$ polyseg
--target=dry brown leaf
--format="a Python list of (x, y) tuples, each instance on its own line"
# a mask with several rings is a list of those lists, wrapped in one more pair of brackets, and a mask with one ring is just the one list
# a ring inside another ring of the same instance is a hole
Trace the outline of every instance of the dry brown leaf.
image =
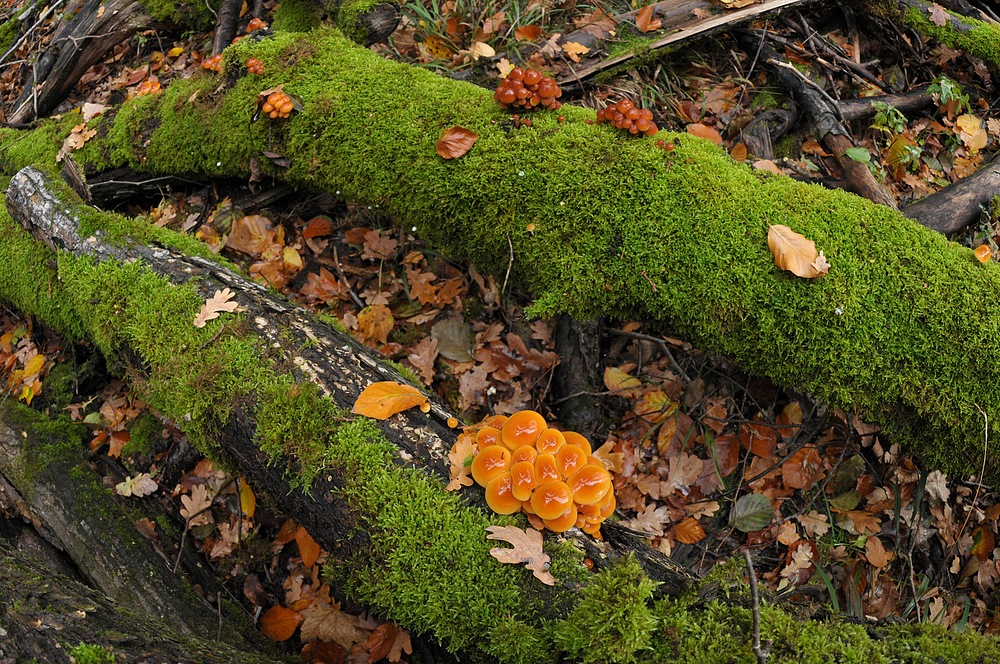
[(296, 533), (295, 537), (303, 564), (307, 568), (312, 566), (318, 558), (321, 550), (319, 545), (307, 531), (304, 527), (300, 527)]
[(355, 644), (365, 642), (367, 638), (366, 630), (360, 629), (358, 617), (342, 612), (338, 603), (330, 605), (319, 603), (313, 603), (304, 612), (304, 618), (300, 635), (301, 640), (305, 643), (316, 641), (336, 642), (349, 651)]
[(188, 520), (188, 525), (192, 527), (212, 523), (212, 516), (210, 512), (207, 508), (211, 506), (212, 500), (209, 496), (205, 485), (201, 484), (197, 484), (192, 487), (191, 495), (181, 495), (182, 508), (180, 510), (181, 516)]
[(265, 636), (275, 641), (286, 641), (294, 634), (295, 630), (304, 619), (299, 613), (282, 606), (273, 606), (260, 617), (259, 628)]
[(427, 385), (431, 385), (435, 374), (435, 361), (438, 356), (438, 349), (439, 343), (437, 339), (427, 336), (415, 345), (407, 358), (410, 363), (419, 373), (423, 382)]
[(470, 475), (471, 471), (471, 463), (478, 446), (472, 435), (462, 434), (450, 450), (448, 457), (451, 464), (450, 473), (450, 481), (445, 489), (449, 491), (459, 490), (462, 486), (469, 486), (473, 485), (473, 479)]
[(935, 26), (942, 27), (946, 25), (948, 21), (948, 11), (942, 6), (936, 2), (931, 4), (931, 6), (927, 8), (929, 15), (929, 19)]
[(445, 159), (452, 159), (460, 157), (467, 153), (475, 143), (479, 136), (470, 130), (459, 126), (454, 126), (444, 131), (436, 144), (436, 151), (438, 155)]
[(525, 25), (515, 28), (514, 35), (517, 40), (534, 41), (540, 37), (543, 31), (541, 27), (537, 25)]
[(366, 648), (369, 653), (368, 662), (375, 662), (385, 659), (392, 663), (400, 662), (403, 653), (412, 654), (412, 647), (409, 632), (391, 623), (384, 623), (376, 628), (367, 639)]
[(232, 300), (234, 295), (229, 288), (220, 290), (216, 290), (212, 297), (207, 299), (194, 319), (194, 326), (198, 328), (205, 327), (208, 321), (217, 318), (221, 312), (232, 312), (236, 311), (239, 305), (236, 301)]
[(813, 511), (805, 515), (800, 515), (796, 518), (803, 527), (807, 535), (813, 539), (821, 537), (829, 530), (828, 516), (815, 511)]
[(357, 316), (358, 329), (362, 336), (364, 342), (369, 344), (377, 343), (385, 345), (388, 341), (388, 336), (394, 326), (395, 322), (390, 309), (383, 304), (374, 304), (363, 309)]
[(490, 554), (500, 562), (509, 564), (526, 563), (525, 567), (533, 572), (534, 576), (545, 585), (555, 585), (555, 578), (547, 571), (550, 560), (549, 556), (544, 553), (542, 548), (543, 538), (539, 531), (532, 529), (525, 531), (513, 526), (489, 526), (487, 538), (493, 540), (500, 540), (510, 544), (515, 548), (509, 549), (496, 547), (490, 550)]
[(373, 383), (366, 388), (357, 399), (352, 409), (353, 413), (377, 419), (383, 420), (395, 414), (417, 406), (422, 406), (428, 403), (427, 397), (417, 389), (411, 386), (389, 381)]
[(580, 61), (580, 56), (589, 52), (590, 48), (576, 42), (564, 42), (561, 47), (565, 54), (573, 61), (579, 63)]
[(616, 473), (621, 473), (624, 461), (624, 453), (620, 452), (613, 452), (616, 441), (610, 438), (604, 445), (593, 451), (593, 456), (600, 460), (609, 471)]
[(732, 158), (739, 163), (743, 163), (747, 159), (748, 153), (747, 147), (744, 143), (740, 142), (734, 145), (730, 151)]
[(636, 390), (642, 386), (641, 381), (637, 378), (630, 375), (624, 370), (618, 367), (606, 367), (603, 375), (604, 383), (608, 390), (620, 393), (623, 396), (632, 396), (636, 394)]
[(886, 551), (879, 537), (871, 536), (867, 539), (865, 547), (867, 561), (875, 567), (880, 569), (886, 566), (892, 557), (891, 553)]
[(654, 9), (654, 5), (648, 5), (639, 10), (635, 20), (636, 27), (640, 32), (645, 33), (662, 28), (662, 22), (658, 19), (653, 19)]
[(777, 539), (779, 542), (788, 546), (800, 539), (799, 535), (795, 526), (791, 521), (784, 521), (779, 528)]
[(776, 265), (782, 269), (804, 278), (815, 278), (826, 274), (830, 268), (821, 252), (817, 252), (814, 242), (793, 231), (789, 227), (782, 225), (773, 225), (769, 227), (768, 238), (768, 246), (772, 253)]
[(233, 220), (232, 228), (226, 239), (226, 246), (234, 250), (256, 257), (264, 253), (275, 241), (276, 233), (271, 220), (262, 215), (247, 215)]
[(781, 464), (782, 477), (786, 488), (803, 490), (807, 490), (823, 477), (822, 462), (818, 452), (813, 448), (800, 448)]
[(661, 487), (661, 495), (668, 495), (673, 492), (678, 491), (686, 496), (690, 486), (696, 482), (700, 476), (705, 462), (696, 456), (681, 452), (678, 456), (670, 458), (669, 463), (670, 467), (665, 487)]
[(717, 145), (721, 145), (723, 143), (723, 139), (720, 133), (713, 127), (711, 127), (702, 123), (693, 123), (687, 125), (687, 132), (693, 135), (710, 140)]
[(686, 544), (693, 544), (702, 540), (706, 535), (705, 531), (697, 520), (693, 517), (689, 517), (676, 524), (672, 529), (675, 539), (679, 542)]

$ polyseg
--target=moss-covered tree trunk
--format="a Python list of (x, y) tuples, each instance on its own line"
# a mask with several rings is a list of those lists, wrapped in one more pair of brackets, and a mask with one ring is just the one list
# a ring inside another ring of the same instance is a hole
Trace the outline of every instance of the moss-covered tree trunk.
[[(295, 184), (320, 188), (381, 207), (437, 245), (503, 277), (513, 248), (512, 276), (536, 298), (535, 313), (632, 317), (661, 325), (705, 348), (729, 355), (749, 371), (807, 390), (820, 399), (883, 424), (890, 434), (933, 465), (963, 473), (981, 464), (984, 411), (995, 435), (1000, 429), (1000, 367), (984, 360), (1000, 352), (1000, 268), (980, 265), (967, 250), (893, 212), (846, 194), (752, 171), (706, 141), (685, 135), (637, 139), (589, 122), (593, 113), (573, 108), (539, 113), (531, 127), (513, 128), (485, 90), (381, 59), (327, 28), (306, 34), (284, 34), (256, 43), (242, 42), (227, 51), (228, 88), (211, 77), (173, 83), (163, 94), (138, 98), (94, 123), (101, 133), (74, 156), (90, 172), (125, 165), (144, 171), (213, 177), (247, 175), (253, 163)], [(765, 240), (770, 224), (784, 224), (814, 240), (833, 265), (828, 276), (806, 281), (776, 268)], [(75, 119), (70, 116), (31, 132), (0, 131), (0, 159), (7, 172), (30, 163), (52, 168), (55, 149)], [(304, 111), (285, 121), (251, 123), (257, 91), (280, 83), (303, 100)], [(459, 159), (442, 160), (434, 146), (442, 131), (457, 124), (480, 135), (470, 152)], [(251, 55), (266, 62), (266, 77), (240, 76), (242, 62)], [(267, 165), (261, 151), (282, 153), (291, 163), (286, 169)], [(987, 461), (992, 478), (1000, 465), (993, 457)]]

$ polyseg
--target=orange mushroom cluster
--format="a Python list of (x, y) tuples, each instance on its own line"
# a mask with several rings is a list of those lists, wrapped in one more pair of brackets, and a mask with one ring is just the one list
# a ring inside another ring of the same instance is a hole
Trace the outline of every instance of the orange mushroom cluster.
[(210, 71), (221, 72), (222, 64), (222, 54), (220, 54), (203, 59), (201, 63), (201, 67)]
[(257, 58), (251, 58), (247, 59), (246, 65), (248, 73), (256, 75), (263, 75), (265, 70), (263, 62)]
[(288, 94), (282, 91), (277, 90), (270, 93), (261, 107), (261, 111), (266, 114), (272, 119), (281, 118), (288, 118), (293, 110), (293, 104)]
[(266, 29), (268, 26), (268, 24), (260, 18), (254, 17), (249, 22), (246, 29), (246, 33), (248, 34), (260, 29)]
[(494, 98), (502, 109), (515, 108), (529, 110), (542, 106), (554, 110), (560, 108), (562, 104), (557, 100), (563, 93), (553, 78), (544, 76), (540, 71), (531, 68), (523, 69), (519, 67), (515, 67), (508, 73), (494, 93)]
[(653, 136), (658, 132), (658, 128), (653, 121), (653, 113), (647, 109), (636, 108), (630, 100), (624, 99), (597, 112), (597, 123), (608, 122), (620, 129), (628, 131), (634, 135), (642, 133), (648, 136)]
[(475, 435), (479, 451), (472, 461), (471, 472), (473, 479), (486, 489), (486, 500), (491, 509), (500, 514), (512, 514), (522, 509), (536, 528), (547, 528), (555, 532), (564, 532), (575, 526), (599, 538), (600, 524), (614, 511), (616, 504), (610, 475), (600, 460), (593, 456), (589, 441), (579, 433), (549, 428), (544, 418), (536, 411), (524, 410), (507, 417), (493, 415)]

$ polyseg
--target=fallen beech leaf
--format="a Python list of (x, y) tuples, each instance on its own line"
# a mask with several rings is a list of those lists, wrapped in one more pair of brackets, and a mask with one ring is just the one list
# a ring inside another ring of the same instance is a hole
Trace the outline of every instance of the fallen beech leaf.
[(710, 140), (717, 145), (721, 145), (723, 143), (723, 139), (720, 133), (714, 128), (701, 123), (693, 123), (687, 125), (687, 132), (693, 135)]
[(784, 461), (781, 466), (782, 477), (786, 488), (802, 490), (807, 490), (823, 477), (821, 459), (815, 448), (801, 448)]
[(256, 498), (254, 493), (250, 487), (244, 479), (240, 477), (239, 482), (241, 510), (244, 516), (251, 518), (254, 516), (256, 505)]
[(611, 391), (630, 390), (634, 390), (641, 387), (641, 380), (630, 375), (625, 371), (617, 367), (606, 367), (604, 373), (604, 382), (607, 389)]
[(643, 33), (656, 30), (662, 27), (662, 22), (658, 19), (653, 19), (654, 5), (647, 5), (641, 9), (636, 16), (635, 22), (638, 30)]
[(748, 155), (748, 151), (747, 146), (741, 142), (734, 145), (730, 151), (730, 154), (734, 160), (740, 163), (744, 163)]
[(194, 326), (198, 328), (205, 327), (208, 321), (217, 318), (221, 312), (234, 312), (239, 307), (238, 303), (232, 300), (234, 295), (229, 288), (220, 290), (216, 290), (212, 297), (207, 299), (194, 319)]
[(948, 13), (944, 7), (935, 2), (931, 4), (931, 6), (927, 8), (929, 15), (929, 19), (935, 26), (942, 27), (946, 25), (948, 21)]
[(438, 155), (445, 159), (452, 159), (460, 157), (467, 153), (475, 143), (479, 136), (470, 130), (459, 126), (453, 126), (443, 132), (436, 144), (436, 151)]
[(373, 383), (365, 388), (354, 404), (351, 412), (376, 419), (384, 420), (395, 414), (428, 402), (427, 397), (414, 387), (390, 381)]
[(303, 642), (321, 641), (337, 643), (349, 651), (357, 643), (364, 643), (367, 638), (366, 630), (360, 628), (358, 617), (342, 612), (338, 603), (330, 605), (316, 602), (312, 604), (304, 611), (305, 615), (300, 636)]
[(296, 533), (295, 538), (303, 564), (307, 568), (312, 566), (318, 558), (321, 550), (319, 545), (306, 530), (304, 527), (300, 527)]
[(364, 308), (357, 316), (358, 329), (362, 336), (365, 343), (372, 344), (376, 342), (383, 345), (387, 343), (389, 334), (393, 328), (395, 321), (389, 308), (383, 304), (375, 304)]
[(474, 42), (472, 50), (472, 55), (474, 60), (477, 60), (481, 57), (492, 57), (496, 54), (494, 49), (488, 44), (484, 42)]
[(543, 540), (541, 533), (533, 528), (526, 531), (513, 526), (489, 526), (487, 538), (493, 540), (500, 540), (510, 544), (515, 548), (509, 549), (496, 547), (490, 550), (490, 554), (502, 563), (526, 563), (525, 567), (533, 572), (534, 576), (545, 585), (555, 585), (555, 579), (547, 570), (550, 560), (549, 556), (544, 553), (542, 548)]
[(576, 42), (571, 42), (562, 43), (562, 49), (571, 60), (578, 63), (581, 61), (579, 56), (587, 53), (592, 49)]
[(974, 115), (968, 114), (964, 114), (956, 118), (955, 125), (961, 139), (972, 153), (985, 147), (988, 142), (988, 133), (982, 127), (979, 118)]
[(869, 536), (865, 546), (867, 561), (875, 567), (880, 569), (886, 566), (892, 557), (892, 554), (886, 551), (879, 537), (875, 536)]
[(317, 215), (309, 220), (302, 232), (302, 236), (306, 238), (313, 238), (328, 235), (334, 230), (334, 225), (332, 219), (326, 215)]
[(702, 540), (706, 535), (705, 531), (697, 520), (693, 517), (689, 517), (675, 525), (673, 529), (674, 537), (677, 541), (686, 544), (693, 544)]
[(515, 28), (514, 34), (516, 39), (520, 40), (533, 41), (537, 39), (542, 33), (542, 28), (537, 25), (526, 25)]
[(303, 619), (299, 613), (281, 606), (273, 606), (260, 617), (259, 625), (261, 632), (267, 637), (275, 641), (286, 641), (293, 635), (296, 629)]
[(793, 231), (789, 227), (782, 225), (773, 225), (769, 227), (768, 238), (768, 246), (772, 253), (776, 265), (782, 269), (804, 278), (814, 278), (826, 274), (830, 268), (823, 255), (816, 250), (814, 242)]
[(766, 171), (774, 174), (783, 176), (785, 174), (773, 161), (765, 159), (760, 159), (753, 162), (753, 167), (758, 170)]
[(973, 545), (971, 551), (981, 562), (986, 562), (993, 551), (995, 543), (995, 537), (991, 528), (979, 526), (973, 532)]

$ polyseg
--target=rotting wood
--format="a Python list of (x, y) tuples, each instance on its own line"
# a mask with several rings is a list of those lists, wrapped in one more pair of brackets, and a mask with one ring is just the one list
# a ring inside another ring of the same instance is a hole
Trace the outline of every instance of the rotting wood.
[(954, 233), (963, 229), (980, 219), (984, 211), (988, 212), (990, 202), (1000, 191), (1000, 162), (994, 160), (981, 168), (973, 174), (955, 182), (917, 202), (903, 208), (902, 213), (927, 227), (945, 234)]

